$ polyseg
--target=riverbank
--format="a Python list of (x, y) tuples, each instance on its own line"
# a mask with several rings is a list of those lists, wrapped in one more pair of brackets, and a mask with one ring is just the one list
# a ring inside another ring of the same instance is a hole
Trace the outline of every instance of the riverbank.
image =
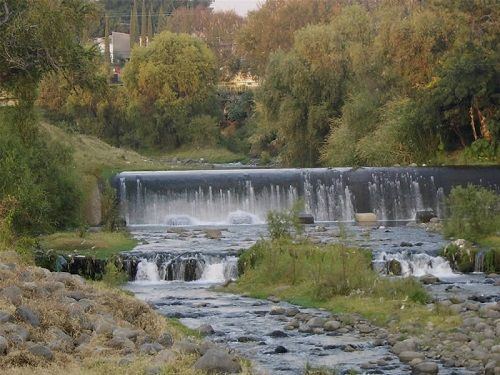
[(248, 373), (249, 363), (241, 361), (220, 346), (187, 336), (188, 331), (179, 327), (177, 322), (169, 321), (152, 310), (147, 304), (136, 299), (124, 291), (107, 287), (103, 283), (88, 282), (76, 275), (54, 272), (38, 267), (21, 265), (15, 254), (6, 251), (1, 253), (0, 262), (0, 367), (5, 374), (146, 374), (174, 373), (191, 374), (200, 374), (225, 366), (235, 372)]
[[(372, 334), (374, 339), (391, 344), (393, 352), (398, 355), (401, 361), (409, 363), (417, 373), (438, 373), (437, 364), (452, 367), (466, 367), (473, 373), (495, 374), (500, 372), (500, 347), (498, 341), (500, 330), (500, 303), (490, 296), (463, 298), (460, 294), (460, 286), (451, 286), (446, 290), (445, 297), (437, 298), (432, 286), (425, 287), (413, 279), (396, 278), (391, 281), (385, 279), (370, 279), (375, 287), (367, 289), (365, 284), (354, 285), (355, 280), (348, 279), (355, 273), (357, 277), (368, 280), (373, 276), (363, 263), (356, 260), (357, 255), (354, 249), (344, 248), (345, 258), (336, 253), (339, 249), (323, 245), (303, 245), (262, 242), (243, 254), (240, 260), (240, 269), (243, 273), (237, 282), (225, 287), (224, 291), (260, 298), (267, 298), (275, 302), (282, 300), (306, 307), (323, 308), (332, 314), (318, 325), (313, 321), (292, 317), (277, 305), (276, 312), (284, 316), (283, 321), (284, 329), (320, 334), (345, 328)], [(352, 290), (342, 293), (335, 293), (332, 288), (338, 286), (337, 277), (351, 283)], [(439, 284), (439, 278), (425, 277), (423, 283)], [(332, 294), (319, 294), (315, 291), (316, 285)], [(296, 274), (293, 267), (295, 262), (300, 265), (300, 273)], [(346, 269), (346, 277), (338, 274), (342, 269), (342, 263)], [(412, 301), (411, 295), (415, 293), (420, 297), (417, 301)], [(367, 363), (366, 368), (377, 367), (375, 363)], [(384, 291), (382, 296), (378, 282)], [(326, 323), (331, 320), (338, 323)]]

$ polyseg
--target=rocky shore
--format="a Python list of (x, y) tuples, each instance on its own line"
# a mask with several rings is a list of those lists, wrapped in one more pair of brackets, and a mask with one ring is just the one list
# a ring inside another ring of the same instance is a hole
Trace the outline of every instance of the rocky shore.
[(222, 372), (235, 373), (246, 371), (240, 360), (225, 348), (209, 342), (186, 337), (181, 331), (147, 305), (121, 291), (102, 287), (98, 284), (87, 282), (79, 276), (66, 273), (51, 272), (41, 267), (25, 267), (15, 263), (0, 263), (0, 369), (2, 374), (31, 374), (35, 373), (66, 374), (71, 373), (108, 374), (157, 374), (170, 370), (185, 374), (200, 374), (208, 372)]

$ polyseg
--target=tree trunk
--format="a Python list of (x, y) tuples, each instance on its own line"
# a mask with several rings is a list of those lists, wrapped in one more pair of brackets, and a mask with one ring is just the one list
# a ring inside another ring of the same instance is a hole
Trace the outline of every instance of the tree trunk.
[(473, 131), (474, 140), (477, 140), (478, 138), (475, 125), (474, 116), (473, 106), (471, 105), (469, 112), (471, 120), (471, 127)]

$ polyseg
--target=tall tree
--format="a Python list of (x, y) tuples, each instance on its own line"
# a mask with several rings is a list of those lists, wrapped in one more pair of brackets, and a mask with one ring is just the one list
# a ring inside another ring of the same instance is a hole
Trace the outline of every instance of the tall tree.
[(152, 21), (151, 8), (150, 8), (148, 13), (147, 28), (147, 44), (151, 43), (151, 42), (153, 38), (153, 26)]
[(292, 47), (294, 39), (294, 32), (310, 24), (327, 23), (330, 19), (335, 6), (340, 0), (267, 0), (255, 11), (249, 13), (246, 24), (238, 35), (238, 46), (239, 52), (249, 66), (252, 72), (258, 75), (263, 75), (271, 53), (279, 49), (286, 51)]
[(146, 9), (145, 0), (142, 0), (141, 19), (141, 38), (140, 42), (141, 46), (146, 46), (147, 44), (146, 39), (147, 41), (147, 13)]
[(165, 30), (167, 26), (167, 16), (165, 12), (165, 10), (164, 3), (162, 2), (159, 9), (158, 14), (158, 19), (156, 27), (156, 32), (159, 33)]
[(106, 14), (105, 19), (105, 33), (104, 38), (105, 48), (104, 52), (105, 62), (108, 67), (108, 69), (112, 62), (111, 59), (110, 44), (109, 19), (109, 18)]
[(137, 5), (136, 0), (134, 0), (133, 5), (131, 12), (130, 25), (130, 48), (132, 49), (135, 44), (137, 43), (138, 35), (139, 35), (138, 30), (137, 8)]
[(149, 46), (134, 50), (130, 60), (123, 71), (123, 78), (127, 89), (139, 112), (140, 124), (137, 130), (141, 137), (153, 147), (172, 148), (178, 146), (182, 140), (188, 136), (190, 123), (192, 118), (213, 110), (215, 106), (209, 101), (213, 96), (216, 78), (215, 58), (209, 48), (200, 40), (185, 34), (177, 35), (166, 31), (157, 35)]

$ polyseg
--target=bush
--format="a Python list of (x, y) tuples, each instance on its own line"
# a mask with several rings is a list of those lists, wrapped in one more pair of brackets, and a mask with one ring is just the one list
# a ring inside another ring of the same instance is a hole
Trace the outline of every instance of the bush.
[(290, 210), (280, 212), (274, 211), (270, 211), (267, 216), (267, 223), (268, 229), (271, 239), (291, 238), (293, 234), (301, 234), (303, 231), (303, 226), (299, 218), (299, 214), (302, 210), (304, 206), (303, 201), (297, 201)]
[[(18, 123), (10, 110), (3, 110), (0, 114), (0, 179), (0, 202), (11, 199), (15, 200), (16, 204), (9, 209), (8, 218), (10, 228), (16, 234), (28, 234), (44, 232), (56, 229), (77, 226), (80, 220), (80, 210), (82, 199), (82, 195), (78, 187), (70, 150), (50, 140), (40, 133), (33, 126), (33, 131), (27, 140), (18, 127)], [(29, 120), (35, 122), (35, 118)]]
[(105, 284), (111, 287), (115, 287), (120, 285), (128, 281), (128, 275), (123, 271), (121, 263), (118, 258), (111, 258), (107, 261), (102, 280)]
[(425, 303), (429, 300), (429, 296), (418, 281), (412, 278), (406, 279), (389, 279), (380, 277), (372, 268), (371, 264), (372, 260), (371, 252), (363, 249), (349, 248), (341, 244), (324, 245), (318, 246), (306, 241), (294, 243), (289, 239), (284, 238), (273, 241), (260, 241), (250, 249), (242, 254), (239, 259), (239, 270), (241, 277), (239, 283), (252, 285), (253, 288), (264, 288), (268, 286), (283, 285), (293, 285), (299, 294), (304, 293), (309, 294), (308, 298), (322, 301), (337, 296), (346, 296), (353, 295), (386, 298), (391, 300), (407, 298), (415, 303)]
[(500, 200), (498, 195), (493, 191), (486, 188), (472, 185), (465, 187), (454, 187), (451, 192), (447, 200), (448, 216), (444, 224), (444, 231), (446, 236), (451, 237), (462, 238), (473, 241), (477, 241), (490, 235), (500, 228)]

